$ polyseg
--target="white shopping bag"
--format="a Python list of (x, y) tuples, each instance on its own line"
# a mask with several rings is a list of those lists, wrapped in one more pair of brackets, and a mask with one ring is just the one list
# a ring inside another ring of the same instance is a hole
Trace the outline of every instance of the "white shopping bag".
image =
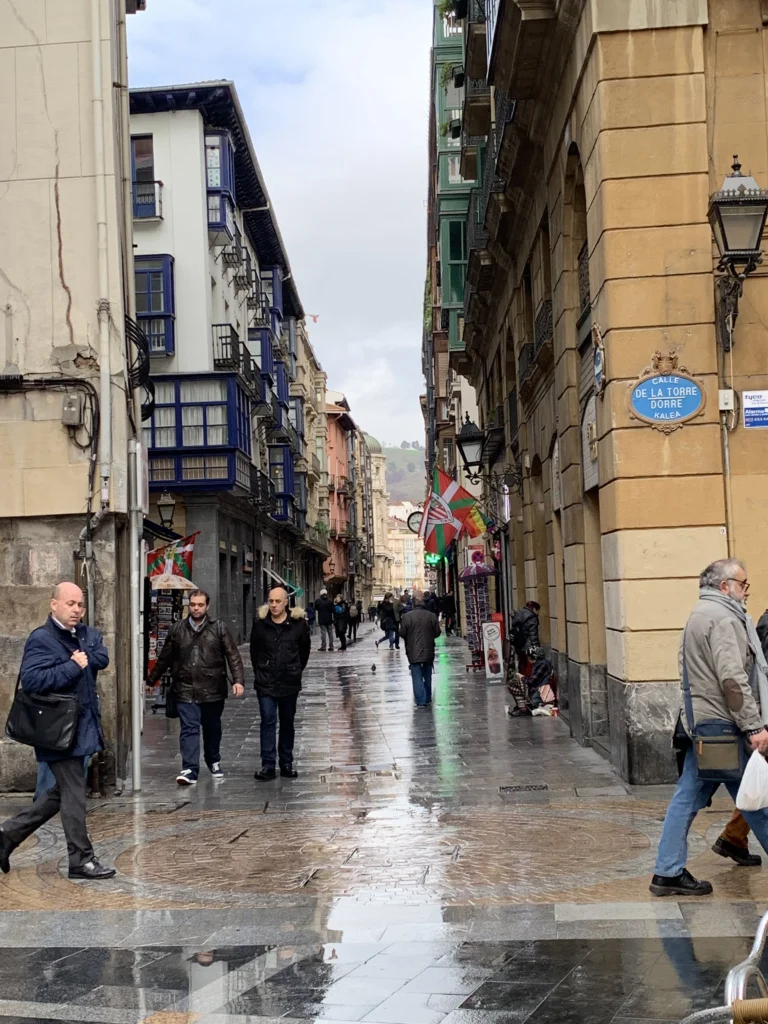
[(768, 764), (762, 754), (758, 751), (754, 751), (749, 760), (740, 784), (736, 800), (736, 807), (742, 811), (756, 811), (768, 807)]

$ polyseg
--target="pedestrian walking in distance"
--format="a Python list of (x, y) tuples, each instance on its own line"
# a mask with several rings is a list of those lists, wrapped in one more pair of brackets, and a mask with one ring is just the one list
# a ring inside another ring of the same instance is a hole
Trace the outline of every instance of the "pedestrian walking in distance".
[(316, 616), (314, 602), (310, 602), (307, 607), (306, 615), (310, 636), (314, 635), (314, 631)]
[(446, 635), (451, 635), (455, 630), (456, 606), (454, 595), (449, 589), (440, 601), (440, 609), (443, 615)]
[(435, 651), (435, 641), (441, 634), (438, 616), (425, 607), (423, 595), (414, 590), (413, 603), (413, 610), (404, 614), (400, 624), (400, 635), (405, 642), (406, 653), (410, 667), (415, 704), (419, 708), (424, 708), (432, 704), (432, 679)]
[(349, 621), (349, 606), (341, 594), (336, 596), (333, 606), (333, 616), (335, 632), (339, 642), (341, 651), (346, 651), (347, 647), (346, 637)]
[(84, 765), (88, 758), (104, 748), (104, 742), (96, 683), (98, 672), (109, 665), (109, 656), (101, 635), (95, 628), (81, 624), (85, 609), (82, 590), (72, 583), (64, 582), (56, 586), (50, 604), (50, 614), (44, 625), (34, 630), (26, 641), (20, 669), (20, 685), (25, 692), (39, 694), (76, 694), (78, 699), (78, 716), (73, 746), (64, 753), (34, 747), (38, 763), (46, 763), (50, 768), (56, 785), (41, 794), (36, 801), (0, 827), (0, 869), (6, 874), (10, 869), (9, 856), (24, 840), (59, 812), (68, 847), (70, 878), (100, 880), (114, 877), (115, 870), (101, 865), (95, 855), (86, 827), (86, 780)]
[(221, 765), (222, 714), (228, 694), (227, 665), (232, 677), (232, 692), (236, 698), (244, 694), (244, 666), (238, 648), (225, 624), (209, 615), (210, 598), (207, 592), (197, 589), (189, 593), (189, 617), (179, 621), (170, 630), (157, 662), (146, 682), (151, 686), (169, 669), (172, 674), (171, 696), (177, 705), (180, 724), (180, 744), (182, 768), (176, 779), (178, 785), (197, 785), (200, 759), (200, 733), (202, 728), (204, 759), (215, 781), (223, 781), (224, 775)]
[(348, 606), (348, 639), (352, 642), (357, 642), (357, 631), (360, 620), (361, 608), (360, 602), (355, 602), (353, 599)]
[(315, 603), (316, 618), (320, 631), (320, 651), (334, 650), (334, 616), (333, 603), (328, 596), (326, 589), (322, 589), (319, 597)]
[[(768, 670), (756, 629), (745, 608), (750, 583), (743, 563), (732, 558), (714, 562), (701, 573), (699, 600), (687, 621), (681, 643), (679, 661), (683, 693), (683, 705), (675, 735), (675, 746), (684, 748), (683, 769), (665, 819), (650, 891), (654, 896), (709, 895), (713, 886), (708, 882), (696, 880), (686, 869), (688, 833), (696, 813), (709, 803), (721, 780), (735, 801), (748, 750), (768, 751), (768, 730), (764, 727), (768, 708)], [(763, 848), (768, 852), (768, 809), (742, 813)], [(714, 767), (707, 758), (714, 746), (705, 740), (713, 734), (718, 741)], [(722, 770), (723, 758), (732, 753), (735, 769), (726, 775)]]
[(394, 648), (397, 635), (398, 623), (396, 616), (395, 606), (392, 593), (387, 592), (379, 607), (379, 620), (380, 626), (384, 633), (383, 637), (375, 642), (377, 649), (384, 640), (388, 640), (390, 651)]
[[(288, 609), (288, 593), (280, 586), (269, 592), (268, 604), (259, 608), (251, 633), (250, 650), (260, 711), (261, 770), (254, 773), (258, 782), (276, 779), (276, 766), (279, 762), (281, 777), (292, 779), (298, 777), (293, 765), (293, 753), (295, 733), (294, 723), (298, 696), (302, 686), (302, 674), (309, 658), (311, 642), (303, 608)], [(280, 740), (276, 743), (278, 720)]]

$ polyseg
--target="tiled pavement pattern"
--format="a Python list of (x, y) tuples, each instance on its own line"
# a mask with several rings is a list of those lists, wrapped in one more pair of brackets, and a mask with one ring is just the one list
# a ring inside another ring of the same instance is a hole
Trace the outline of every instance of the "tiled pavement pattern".
[(251, 776), (259, 763), (258, 712), (254, 696), (229, 704), (225, 715), (224, 782), (215, 785), (204, 769), (197, 789), (178, 789), (177, 724), (149, 715), (145, 726), (145, 791), (91, 804), (89, 822), (99, 855), (118, 869), (116, 880), (99, 885), (68, 882), (63, 838), (55, 822), (13, 857), (13, 871), (0, 880), (0, 1019), (175, 1023), (363, 1019), (380, 1024), (503, 1024), (514, 1022), (679, 1020), (693, 1006), (715, 1005), (723, 974), (742, 957), (768, 897), (767, 872), (732, 868), (708, 849), (730, 812), (726, 798), (698, 817), (692, 837), (691, 869), (715, 884), (715, 897), (697, 901), (653, 901), (646, 889), (669, 790), (627, 788), (600, 756), (573, 743), (559, 719), (508, 719), (506, 691), (467, 671), (462, 641), (441, 642), (436, 669), (436, 703), (428, 712), (414, 711), (404, 652), (376, 651), (369, 626), (347, 653), (312, 654), (299, 707), (296, 759), (301, 778), (257, 785)]

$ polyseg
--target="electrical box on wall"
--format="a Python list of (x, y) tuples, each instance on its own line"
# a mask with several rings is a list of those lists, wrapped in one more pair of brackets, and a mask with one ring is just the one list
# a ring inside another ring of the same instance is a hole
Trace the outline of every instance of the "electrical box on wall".
[(83, 396), (81, 392), (77, 391), (73, 391), (65, 394), (63, 403), (62, 418), (63, 425), (71, 427), (78, 427), (82, 425), (83, 421)]
[(718, 391), (719, 403), (719, 411), (726, 411), (727, 412), (734, 411), (735, 403), (734, 391), (730, 389), (726, 389)]

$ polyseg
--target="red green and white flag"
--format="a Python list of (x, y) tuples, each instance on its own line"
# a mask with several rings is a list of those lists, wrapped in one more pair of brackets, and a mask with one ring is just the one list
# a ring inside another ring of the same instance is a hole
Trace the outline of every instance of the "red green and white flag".
[(195, 541), (199, 531), (164, 547), (148, 552), (147, 557), (147, 576), (152, 577), (166, 574), (181, 576), (191, 580)]
[(460, 531), (467, 516), (475, 505), (474, 497), (441, 469), (435, 468), (433, 478), (433, 488), (423, 514), (419, 533), (423, 540), (426, 552), (444, 556), (448, 547)]

